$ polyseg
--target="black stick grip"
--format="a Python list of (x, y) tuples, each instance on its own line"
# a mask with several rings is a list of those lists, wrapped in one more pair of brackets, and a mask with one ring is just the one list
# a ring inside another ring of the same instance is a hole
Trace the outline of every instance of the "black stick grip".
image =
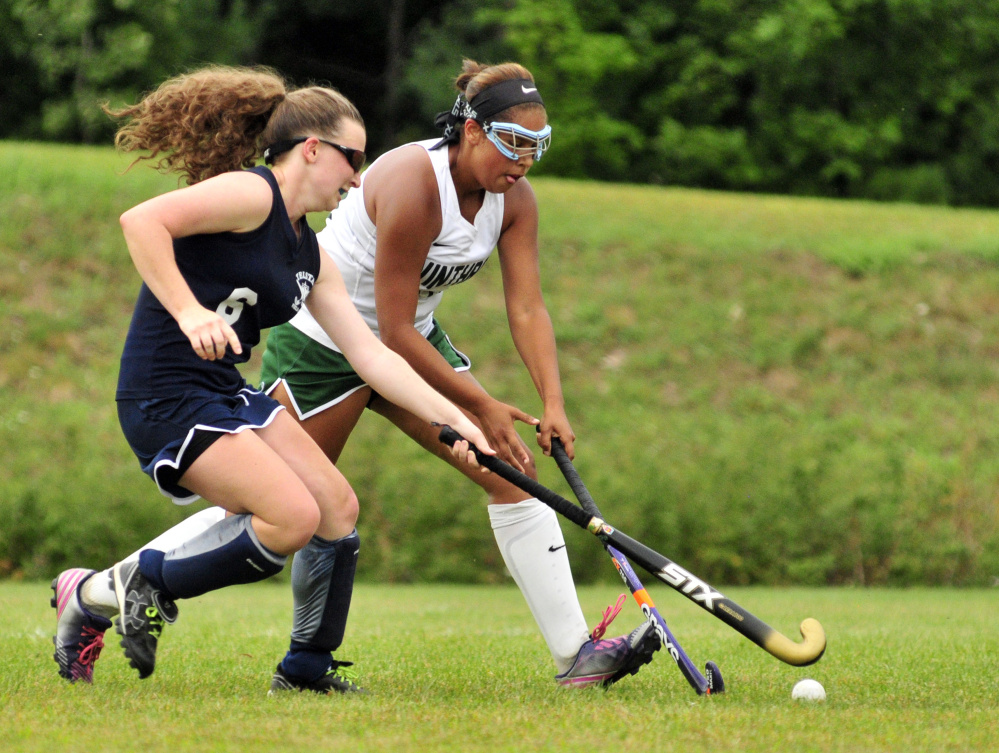
[(559, 437), (552, 436), (551, 449), (552, 455), (566, 480), (585, 511), (593, 516), (602, 517), (600, 510), (588, 490), (568, 455)]
[[(483, 454), (474, 444), (468, 443), (480, 465), (544, 502), (556, 511), (583, 529), (587, 529), (592, 517), (579, 507), (511, 466), (495, 456)], [(457, 442), (465, 439), (447, 424), (441, 428), (439, 439), (444, 445), (452, 446)]]

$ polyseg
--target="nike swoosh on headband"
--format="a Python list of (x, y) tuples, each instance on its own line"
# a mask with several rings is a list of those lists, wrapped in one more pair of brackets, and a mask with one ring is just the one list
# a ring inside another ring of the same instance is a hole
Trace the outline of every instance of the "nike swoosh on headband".
[(526, 94), (527, 93), (536, 92), (538, 88), (528, 88), (522, 85), (521, 87), (523, 92)]

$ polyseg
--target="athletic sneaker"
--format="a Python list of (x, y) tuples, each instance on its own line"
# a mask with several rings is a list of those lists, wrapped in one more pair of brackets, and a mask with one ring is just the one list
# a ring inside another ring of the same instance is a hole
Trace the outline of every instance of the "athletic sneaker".
[(555, 677), (557, 683), (564, 687), (585, 687), (597, 685), (605, 688), (626, 676), (636, 674), (643, 665), (650, 662), (654, 653), (661, 647), (661, 642), (651, 622), (645, 622), (628, 635), (610, 639), (589, 639), (581, 648), (572, 667), (566, 672)]
[(333, 659), (332, 664), (325, 675), (314, 681), (306, 681), (286, 674), (279, 663), (267, 695), (272, 695), (277, 691), (309, 691), (323, 695), (329, 695), (335, 693), (351, 693), (368, 694), (365, 690), (355, 683), (356, 675), (355, 671), (347, 669), (352, 666), (352, 662), (341, 662)]
[(109, 578), (118, 600), (120, 613), (116, 621), (116, 630), (122, 636), (121, 645), (132, 667), (138, 670), (141, 680), (149, 676), (154, 672), (157, 644), (165, 623), (172, 624), (177, 620), (178, 610), (174, 602), (151, 584), (141, 573), (138, 561), (116, 563)]
[(87, 579), (96, 574), (94, 570), (74, 568), (62, 572), (51, 584), (54, 595), (49, 603), (57, 610), (57, 630), (53, 640), (55, 647), (54, 659), (59, 666), (59, 674), (71, 682), (81, 680), (87, 683), (93, 683), (93, 667), (103, 647), (104, 632), (111, 627), (111, 621), (103, 616), (92, 613), (83, 606), (79, 598), (79, 589)]

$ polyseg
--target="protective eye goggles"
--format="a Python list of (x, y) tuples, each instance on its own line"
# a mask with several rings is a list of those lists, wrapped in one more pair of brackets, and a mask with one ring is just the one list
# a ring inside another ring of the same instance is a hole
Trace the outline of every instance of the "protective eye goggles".
[(512, 160), (517, 160), (529, 156), (538, 161), (551, 144), (551, 125), (546, 125), (541, 131), (532, 131), (514, 123), (496, 122), (491, 122), (480, 125), (488, 138), (504, 156)]

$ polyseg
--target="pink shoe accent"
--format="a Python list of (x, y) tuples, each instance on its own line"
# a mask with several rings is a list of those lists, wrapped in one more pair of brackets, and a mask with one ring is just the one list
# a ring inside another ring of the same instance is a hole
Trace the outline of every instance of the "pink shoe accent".
[(608, 606), (603, 613), (602, 618), (591, 634), (591, 639), (596, 642), (600, 640), (605, 633), (608, 627), (620, 612), (626, 599), (626, 594), (621, 594), (613, 606)]
[(581, 677), (564, 678), (558, 680), (559, 685), (563, 687), (569, 687), (574, 688), (587, 687), (600, 684), (610, 678), (613, 673), (601, 673), (603, 674), (592, 675)]
[[(103, 639), (104, 631), (86, 626), (81, 629), (81, 643), (83, 647), (79, 654), (77, 661), (72, 664), (71, 673), (75, 679), (81, 679), (92, 684), (93, 668), (95, 663), (99, 657), (104, 644)], [(84, 645), (85, 640), (90, 640)]]
[(61, 617), (70, 599), (75, 597), (77, 587), (92, 571), (85, 569), (75, 568), (62, 572), (58, 578), (56, 586), (57, 614), (57, 619)]

